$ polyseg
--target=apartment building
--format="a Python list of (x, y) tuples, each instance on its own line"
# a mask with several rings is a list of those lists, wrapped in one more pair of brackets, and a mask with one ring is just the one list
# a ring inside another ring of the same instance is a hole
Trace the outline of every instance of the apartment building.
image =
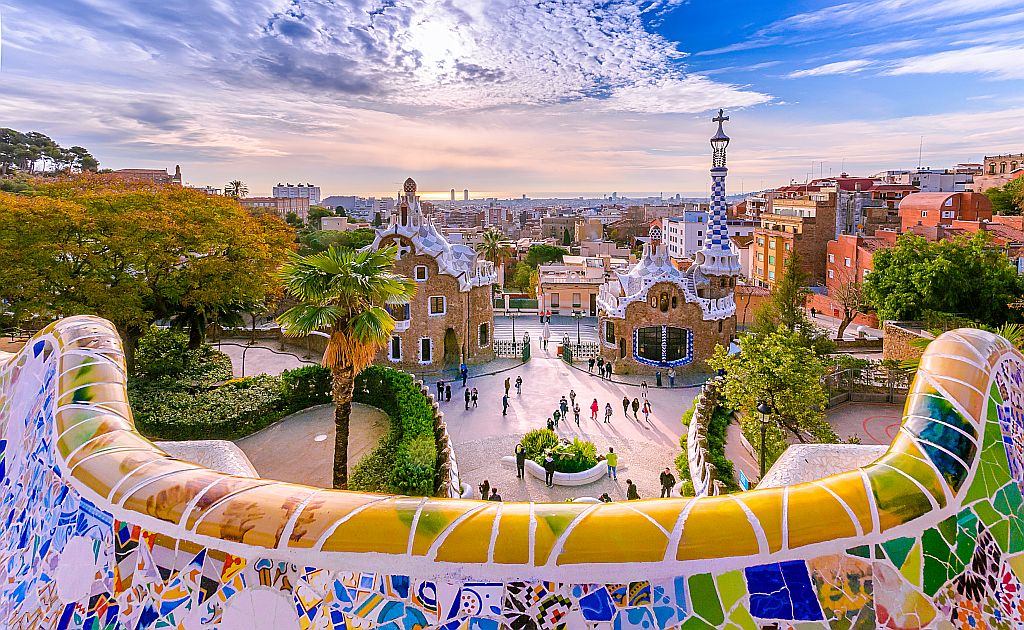
[(753, 232), (754, 240), (751, 255), (751, 279), (758, 286), (773, 288), (782, 275), (785, 263), (793, 251), (798, 251), (804, 269), (809, 275), (812, 283), (823, 283), (827, 244), (835, 235), (836, 192), (811, 191), (807, 195), (789, 191), (783, 196), (773, 197), (770, 211), (760, 213), (760, 224)]

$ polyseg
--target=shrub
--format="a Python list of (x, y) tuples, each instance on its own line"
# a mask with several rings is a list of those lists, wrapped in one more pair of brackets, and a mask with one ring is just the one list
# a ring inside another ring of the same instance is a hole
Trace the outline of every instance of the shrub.
[(134, 377), (154, 383), (158, 383), (163, 387), (189, 387), (202, 388), (232, 378), (232, 368), (230, 358), (225, 354), (215, 350), (206, 343), (194, 350), (188, 348), (188, 335), (181, 331), (153, 326), (140, 340), (136, 353), (136, 361)]
[(281, 375), (283, 397), (289, 409), (299, 410), (314, 406), (331, 402), (331, 373), (329, 369), (316, 365), (310, 365), (299, 368), (284, 371)]
[(597, 464), (596, 446), (591, 442), (582, 441), (577, 438), (570, 442), (566, 440), (560, 440), (555, 432), (547, 429), (536, 429), (524, 435), (521, 441), (525, 449), (527, 458), (534, 461), (543, 466), (546, 453), (550, 451), (554, 456), (556, 472), (573, 473), (589, 469)]
[(427, 496), (436, 495), (439, 476), (437, 467), (438, 453), (434, 431), (434, 411), (429, 399), (422, 391), (411, 375), (388, 367), (370, 366), (356, 378), (354, 401), (380, 408), (389, 416), (389, 430), (373, 453), (356, 466), (350, 480), (350, 488), (356, 490)]
[[(707, 461), (715, 466), (717, 471), (717, 477), (729, 492), (740, 490), (734, 478), (734, 465), (725, 455), (725, 445), (727, 428), (732, 416), (732, 411), (721, 407), (716, 407), (708, 424), (706, 432), (708, 448)], [(684, 432), (679, 440), (682, 451), (676, 458), (675, 465), (682, 481), (684, 481), (683, 494), (686, 495), (685, 489), (689, 487), (689, 495), (693, 494), (692, 482), (689, 470), (688, 455), (688, 433)], [(687, 427), (692, 420), (694, 412), (693, 406), (684, 413), (682, 421)]]

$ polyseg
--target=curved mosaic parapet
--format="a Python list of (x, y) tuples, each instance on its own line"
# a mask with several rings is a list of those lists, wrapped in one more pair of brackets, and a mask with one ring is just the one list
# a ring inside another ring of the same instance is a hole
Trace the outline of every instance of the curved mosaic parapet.
[(6, 627), (383, 628), (628, 628), (789, 627), (1021, 627), (1024, 606), (1019, 575), (1024, 570), (1021, 485), (1024, 480), (1024, 360), (1007, 342), (989, 333), (965, 329), (945, 334), (929, 346), (908, 400), (903, 424), (888, 453), (868, 467), (796, 486), (697, 499), (662, 499), (610, 504), (525, 504), (367, 495), (226, 475), (173, 459), (135, 432), (125, 394), (123, 356), (111, 324), (92, 317), (72, 317), (45, 328), (0, 369), (3, 533), (0, 539), (0, 617)]

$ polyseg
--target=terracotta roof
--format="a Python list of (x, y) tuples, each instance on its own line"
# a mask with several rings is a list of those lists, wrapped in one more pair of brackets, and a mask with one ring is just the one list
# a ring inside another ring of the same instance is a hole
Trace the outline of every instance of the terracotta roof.
[(1004, 244), (1012, 243), (1024, 243), (1024, 230), (1020, 230), (1005, 224), (991, 222), (985, 225), (985, 230), (993, 235), (997, 239), (1004, 242)]
[(757, 296), (766, 296), (770, 295), (770, 290), (767, 288), (754, 285), (737, 285), (734, 291), (738, 294), (745, 294)]
[(959, 193), (951, 192), (917, 192), (906, 196), (901, 202), (899, 208), (901, 212), (905, 210), (918, 211), (935, 211), (943, 209), (946, 200)]
[(879, 249), (883, 249), (893, 246), (890, 242), (883, 238), (873, 237), (863, 237), (860, 241), (858, 247), (863, 249), (869, 252), (873, 252)]
[(840, 190), (855, 191), (859, 184), (861, 191), (871, 190), (875, 185), (877, 180), (870, 178), (838, 177), (836, 178), (829, 178), (812, 180), (812, 185), (832, 185), (834, 182)]
[(918, 187), (910, 185), (896, 184), (882, 184), (874, 186), (870, 190), (873, 192), (887, 192), (898, 191), (915, 192), (920, 191)]

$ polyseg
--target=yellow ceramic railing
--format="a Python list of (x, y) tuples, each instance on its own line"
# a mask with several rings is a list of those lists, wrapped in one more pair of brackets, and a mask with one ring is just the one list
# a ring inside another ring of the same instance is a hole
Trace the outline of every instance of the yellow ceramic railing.
[[(93, 317), (72, 317), (49, 326), (39, 336), (53, 336), (59, 348), (56, 443), (63, 469), (76, 487), (117, 518), (141, 524), (146, 529), (213, 545), (257, 547), (326, 561), (330, 554), (370, 554), (376, 559), (392, 556), (395, 564), (452, 563), (493, 568), (503, 566), (536, 576), (564, 576), (595, 564), (650, 564), (660, 573), (677, 573), (679, 563), (715, 561), (741, 566), (749, 556), (786, 557), (806, 553), (808, 546), (845, 540), (852, 544), (873, 540), (902, 528), (923, 528), (958, 510), (957, 497), (975, 462), (991, 367), (1011, 347), (999, 337), (967, 329), (944, 335), (929, 347), (908, 400), (904, 424), (886, 455), (870, 466), (810, 483), (711, 498), (658, 500), (596, 505), (508, 503), (414, 498), (328, 490), (268, 480), (233, 477), (173, 459), (135, 431), (126, 395), (124, 365), (118, 337), (109, 323)], [(934, 404), (942, 399), (942, 391), (962, 421), (934, 419)], [(928, 441), (937, 435), (959, 437), (955, 444)]]

